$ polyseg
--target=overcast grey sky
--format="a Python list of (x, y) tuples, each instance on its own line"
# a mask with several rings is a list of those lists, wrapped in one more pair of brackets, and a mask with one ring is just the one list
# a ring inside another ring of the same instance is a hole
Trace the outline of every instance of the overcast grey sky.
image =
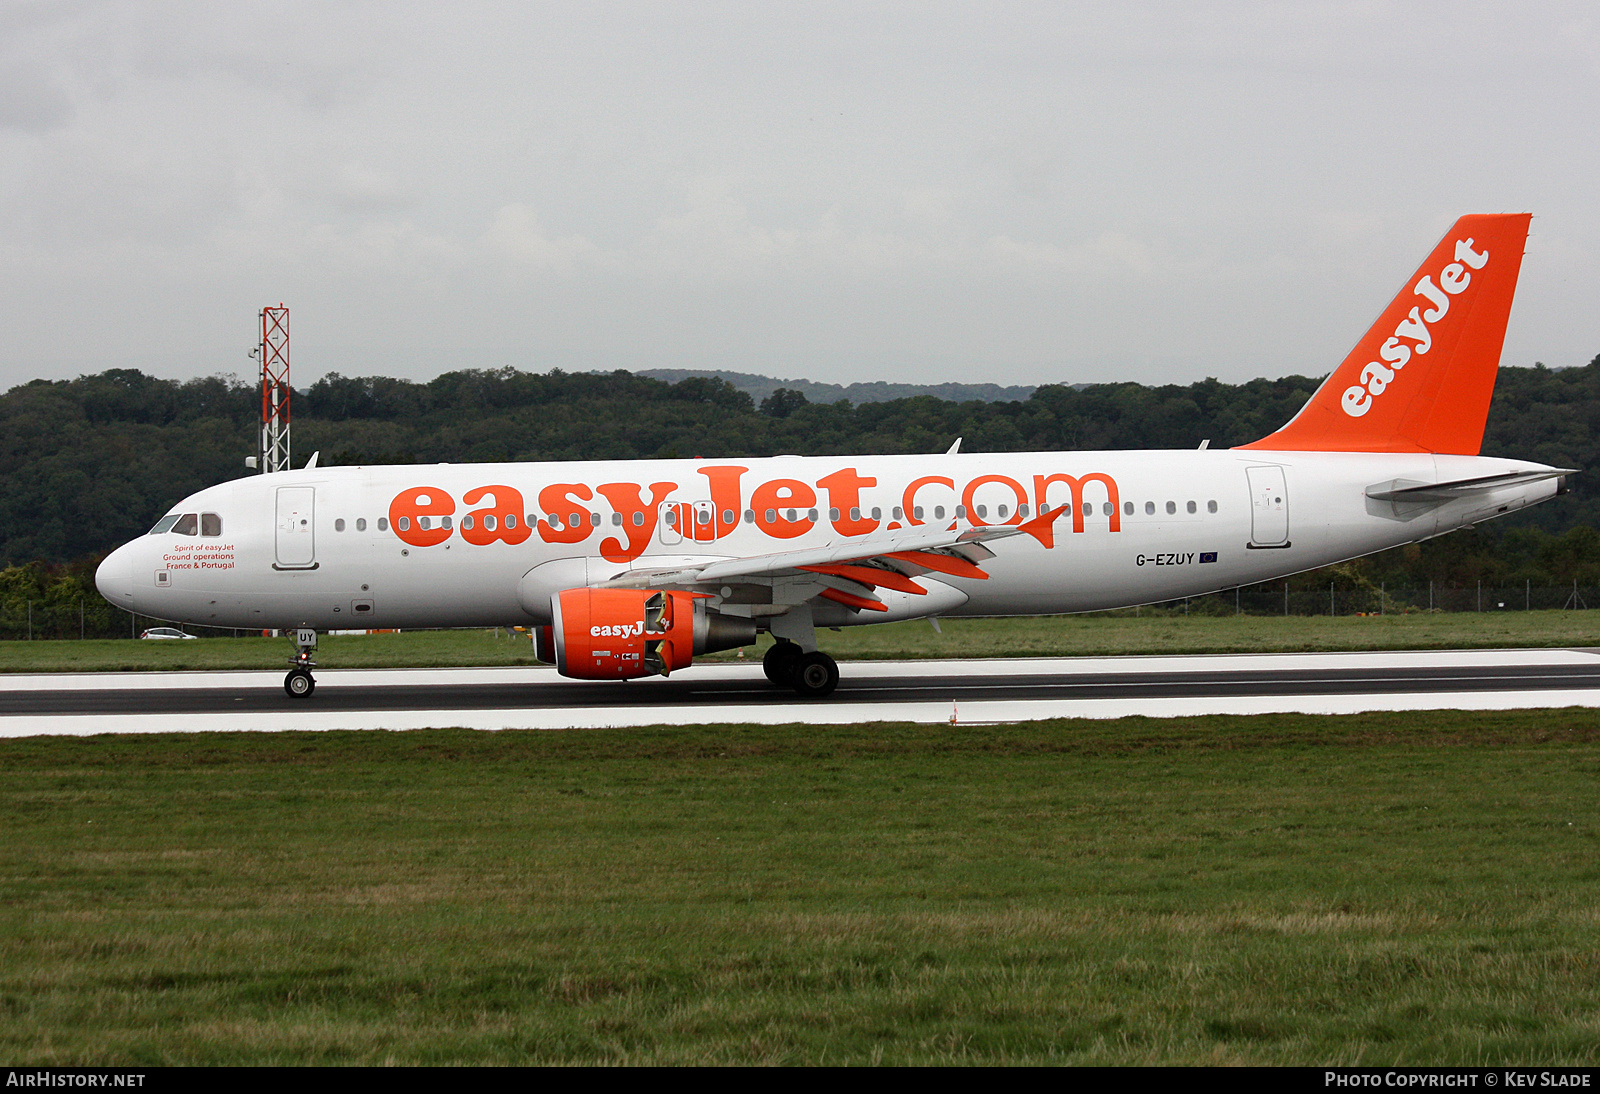
[(127, 365), (168, 377), (254, 370), (248, 351), (262, 304), (290, 305), (297, 387), (328, 371), (427, 378), (452, 367), (722, 368), (823, 381), (1170, 382), (1323, 372), (1335, 365), (1459, 213), (1531, 210), (1535, 219), (1504, 361), (1577, 366), (1600, 352), (1600, 20), (1592, 3), (1054, 3), (253, 3), (0, 0), (0, 386)]

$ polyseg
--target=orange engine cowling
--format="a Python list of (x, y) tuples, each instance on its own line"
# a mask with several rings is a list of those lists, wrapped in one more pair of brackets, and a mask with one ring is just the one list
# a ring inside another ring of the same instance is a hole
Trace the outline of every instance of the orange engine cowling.
[(553, 646), (554, 663), (563, 675), (583, 679), (625, 679), (664, 674), (691, 664), (694, 655), (746, 645), (754, 641), (756, 629), (752, 620), (724, 616), (707, 610), (703, 600), (687, 593), (652, 590), (594, 589), (569, 589), (552, 597), (552, 624), (546, 646)]

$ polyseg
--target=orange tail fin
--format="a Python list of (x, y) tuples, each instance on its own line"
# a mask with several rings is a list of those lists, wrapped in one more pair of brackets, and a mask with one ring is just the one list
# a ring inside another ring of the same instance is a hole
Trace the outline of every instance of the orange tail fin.
[(1479, 452), (1531, 216), (1526, 214), (1462, 216), (1354, 349), (1289, 423), (1264, 439), (1240, 447), (1247, 449), (1291, 451), (1417, 452), (1475, 455)]

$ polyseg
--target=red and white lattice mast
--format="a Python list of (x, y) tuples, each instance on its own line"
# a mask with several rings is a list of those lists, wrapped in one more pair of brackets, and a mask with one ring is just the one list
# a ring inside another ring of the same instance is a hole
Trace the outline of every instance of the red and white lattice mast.
[(277, 307), (266, 306), (260, 313), (261, 333), (258, 351), (261, 361), (262, 401), (259, 455), (259, 469), (264, 474), (290, 469), (290, 398), (289, 311), (281, 302)]

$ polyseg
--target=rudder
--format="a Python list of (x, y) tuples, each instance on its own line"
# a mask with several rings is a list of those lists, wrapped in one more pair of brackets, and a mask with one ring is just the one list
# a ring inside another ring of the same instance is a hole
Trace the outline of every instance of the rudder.
[(1292, 420), (1274, 434), (1240, 448), (1288, 451), (1422, 452), (1475, 455), (1479, 452), (1531, 217), (1527, 214), (1465, 215), (1454, 225), (1358, 344)]

